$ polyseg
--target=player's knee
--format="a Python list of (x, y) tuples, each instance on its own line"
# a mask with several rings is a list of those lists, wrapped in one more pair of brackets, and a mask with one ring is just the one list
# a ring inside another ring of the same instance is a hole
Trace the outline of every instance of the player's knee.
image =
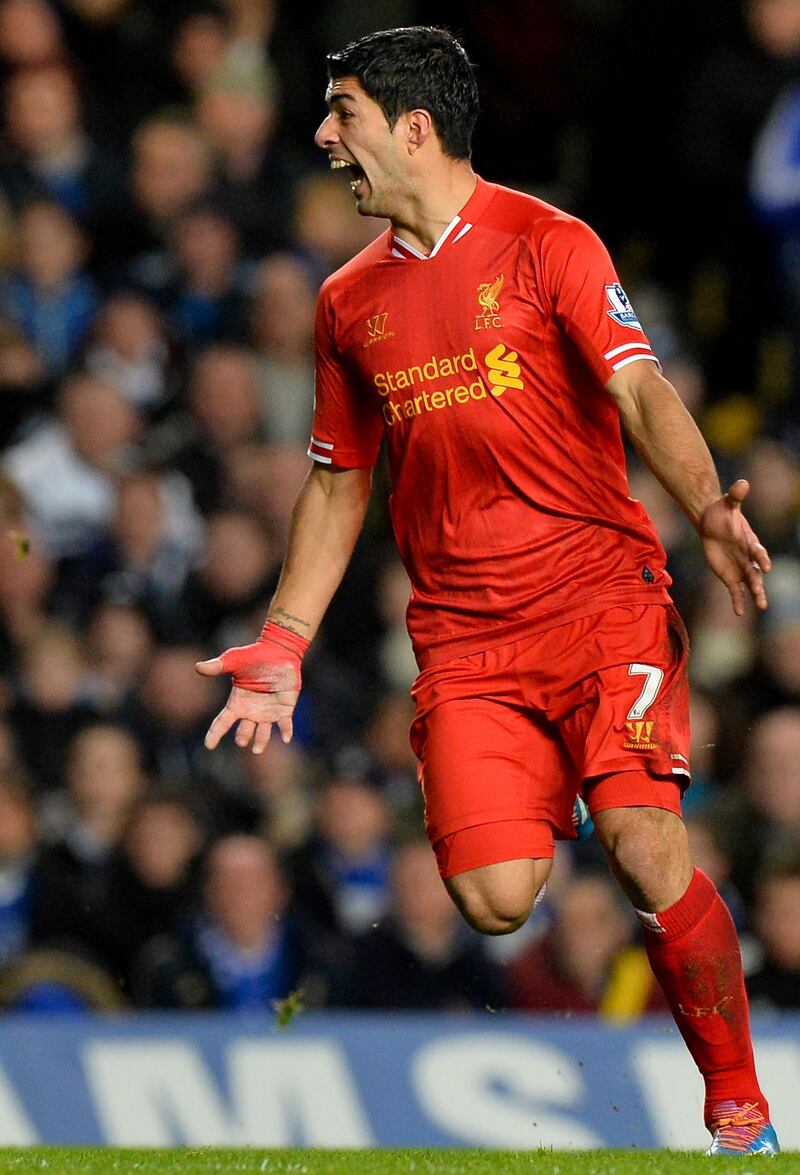
[(691, 874), (691, 865), (685, 828), (680, 818), (670, 812), (646, 808), (629, 808), (600, 813), (596, 826), (607, 853), (612, 870), (634, 902), (655, 902), (660, 909), (678, 899), (684, 892)]
[(549, 862), (527, 861), (507, 862), (470, 871), (449, 879), (446, 885), (459, 911), (470, 926), (481, 933), (496, 936), (512, 933), (525, 923), (529, 917), (537, 894), (546, 881), (546, 870), (536, 866), (549, 866)]
[(633, 879), (645, 878), (656, 872), (670, 871), (678, 850), (677, 840), (683, 839), (683, 828), (679, 819), (670, 813), (654, 811), (652, 817), (647, 809), (631, 809), (626, 819), (617, 828), (609, 850), (612, 861), (621, 872)]
[(533, 905), (532, 900), (518, 905), (506, 904), (500, 905), (482, 900), (471, 899), (459, 907), (464, 918), (471, 927), (483, 934), (497, 936), (513, 933), (527, 921)]

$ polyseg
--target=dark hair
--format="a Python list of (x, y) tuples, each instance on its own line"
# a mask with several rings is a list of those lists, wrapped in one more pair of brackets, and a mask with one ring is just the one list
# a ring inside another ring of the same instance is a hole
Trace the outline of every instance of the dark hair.
[(350, 43), (341, 51), (329, 54), (326, 58), (330, 79), (354, 76), (366, 94), (380, 106), (390, 127), (394, 127), (402, 114), (421, 107), (430, 113), (444, 153), (456, 159), (470, 159), (471, 139), (478, 112), (478, 93), (472, 67), (462, 46), (448, 30), (422, 26), (377, 31)]

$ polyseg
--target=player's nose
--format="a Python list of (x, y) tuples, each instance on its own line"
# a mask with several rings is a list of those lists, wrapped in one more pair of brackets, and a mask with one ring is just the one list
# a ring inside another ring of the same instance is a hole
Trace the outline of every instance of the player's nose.
[(314, 138), (315, 144), (322, 149), (326, 149), (338, 142), (338, 136), (335, 131), (332, 115), (328, 114), (322, 122), (316, 132)]

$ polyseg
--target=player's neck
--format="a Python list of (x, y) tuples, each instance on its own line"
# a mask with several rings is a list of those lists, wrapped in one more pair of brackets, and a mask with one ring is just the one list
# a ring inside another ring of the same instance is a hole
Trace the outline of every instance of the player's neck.
[(426, 173), (417, 187), (408, 197), (402, 211), (391, 217), (392, 228), (396, 235), (422, 253), (429, 254), (447, 227), (470, 199), (478, 182), (469, 161), (442, 159), (438, 167)]

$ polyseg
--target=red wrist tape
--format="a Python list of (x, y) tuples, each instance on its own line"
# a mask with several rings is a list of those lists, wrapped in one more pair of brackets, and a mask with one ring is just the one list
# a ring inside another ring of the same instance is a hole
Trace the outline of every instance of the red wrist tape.
[(259, 642), (269, 640), (281, 645), (289, 651), (294, 653), (301, 661), (310, 645), (310, 641), (299, 634), (267, 618), (259, 638)]
[(284, 691), (298, 691), (301, 687), (301, 661), (309, 646), (310, 641), (268, 619), (257, 641), (249, 645), (231, 648), (220, 655), (224, 671), (231, 674), (233, 684), (237, 687), (255, 692), (269, 693)]

